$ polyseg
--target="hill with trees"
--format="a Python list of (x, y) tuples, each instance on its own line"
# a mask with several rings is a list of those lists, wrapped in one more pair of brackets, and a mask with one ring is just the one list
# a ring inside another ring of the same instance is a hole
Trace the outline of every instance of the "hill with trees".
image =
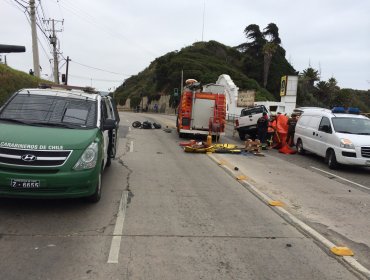
[[(282, 46), (278, 28), (274, 23), (270, 23), (262, 31), (257, 24), (249, 24), (244, 30), (245, 42), (235, 47), (231, 47), (215, 41), (203, 42), (197, 42), (190, 46), (183, 48), (179, 51), (174, 51), (157, 58), (143, 71), (125, 80), (125, 82), (117, 88), (114, 95), (118, 103), (123, 105), (129, 97), (132, 109), (141, 103), (142, 97), (146, 96), (149, 102), (159, 99), (161, 95), (171, 95), (170, 103), (175, 108), (179, 99), (174, 97), (174, 91), (181, 88), (181, 73), (184, 73), (184, 80), (191, 78), (198, 80), (204, 84), (215, 83), (221, 74), (228, 74), (241, 91), (254, 89), (256, 93), (256, 101), (279, 101), (280, 83), (282, 75), (299, 75), (297, 106), (318, 106), (328, 108), (335, 106), (359, 107), (362, 112), (370, 112), (370, 90), (340, 89), (335, 78), (331, 78), (327, 81), (322, 81), (318, 71), (309, 66), (299, 74), (285, 58), (286, 52)], [(0, 107), (13, 92), (26, 87), (36, 87), (41, 82), (48, 82), (23, 72), (15, 70), (0, 63)]]
[(352, 106), (358, 107), (364, 112), (370, 112), (370, 92), (351, 89), (340, 89), (335, 78), (331, 78), (327, 81), (321, 81), (317, 70), (309, 67), (301, 73), (295, 70), (291, 64), (285, 59), (286, 51), (282, 46), (278, 28), (275, 23), (270, 23), (262, 31), (257, 24), (249, 24), (244, 30), (246, 41), (238, 46), (230, 47), (215, 41), (203, 42), (198, 42), (179, 51), (174, 51), (156, 59), (144, 70), (138, 74), (129, 78), (116, 90), (115, 95), (119, 104), (123, 105), (129, 97), (132, 109), (140, 103), (142, 97), (147, 96), (149, 101), (160, 99), (160, 94), (171, 95), (172, 105), (176, 106), (176, 100), (173, 96), (175, 88), (181, 88), (181, 71), (184, 70), (184, 79), (193, 78), (205, 84), (214, 83), (220, 74), (229, 74), (240, 90), (256, 89), (256, 101), (275, 101), (280, 100), (279, 94), (281, 77), (285, 75), (299, 75), (299, 81), (297, 97), (297, 106), (317, 106), (329, 108), (335, 105), (348, 107)]

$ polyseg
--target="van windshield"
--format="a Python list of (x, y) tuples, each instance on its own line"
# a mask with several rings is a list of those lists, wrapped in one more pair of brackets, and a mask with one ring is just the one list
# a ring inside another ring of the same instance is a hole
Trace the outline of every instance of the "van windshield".
[(20, 123), (29, 125), (46, 126), (70, 128), (92, 128), (96, 127), (96, 102), (88, 100), (55, 96), (38, 95), (32, 94), (17, 94), (3, 109), (0, 114), (0, 121), (4, 121), (16, 123)]
[(334, 117), (336, 118), (332, 118), (333, 125), (336, 132), (343, 133), (353, 134), (366, 135), (370, 135), (370, 119), (355, 118), (341, 117)]

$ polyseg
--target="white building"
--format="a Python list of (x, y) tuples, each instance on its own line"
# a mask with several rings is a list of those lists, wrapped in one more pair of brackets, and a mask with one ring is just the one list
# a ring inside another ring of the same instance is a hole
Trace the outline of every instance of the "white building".
[[(281, 100), (280, 102), (270, 101), (257, 102), (253, 102), (254, 105), (263, 105), (271, 111), (284, 113), (291, 114), (296, 106), (297, 91), (298, 81), (298, 76), (283, 76), (282, 79)], [(240, 112), (245, 107), (238, 107), (239, 88), (236, 86), (230, 76), (226, 74), (221, 74), (215, 84), (225, 85), (226, 97), (226, 112), (229, 117), (235, 117), (240, 116)]]

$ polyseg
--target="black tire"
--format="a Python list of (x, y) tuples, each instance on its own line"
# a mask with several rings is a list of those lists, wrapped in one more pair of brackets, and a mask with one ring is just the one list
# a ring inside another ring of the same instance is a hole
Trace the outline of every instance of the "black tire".
[(142, 128), (145, 129), (152, 129), (152, 123), (148, 121), (144, 121), (142, 124)]
[(328, 166), (331, 169), (337, 169), (338, 167), (338, 162), (337, 162), (334, 150), (328, 150), (326, 156), (328, 158), (326, 158)]
[(136, 128), (140, 128), (142, 125), (140, 121), (135, 121), (132, 123), (132, 127)]
[(179, 134), (179, 138), (185, 138), (186, 136), (186, 134), (179, 132), (178, 136)]
[(298, 139), (296, 145), (296, 147), (298, 154), (303, 155), (305, 154), (305, 149), (304, 151), (302, 140), (300, 139)]
[(94, 194), (86, 198), (88, 202), (92, 203), (96, 203), (100, 201), (101, 197), (102, 179), (102, 170), (101, 170), (98, 176), (98, 181)]
[(239, 132), (239, 136), (240, 140), (244, 141), (245, 139), (246, 134), (244, 132), (240, 132), (239, 130), (238, 134)]
[(153, 127), (156, 129), (161, 129), (161, 124), (155, 123), (153, 123)]

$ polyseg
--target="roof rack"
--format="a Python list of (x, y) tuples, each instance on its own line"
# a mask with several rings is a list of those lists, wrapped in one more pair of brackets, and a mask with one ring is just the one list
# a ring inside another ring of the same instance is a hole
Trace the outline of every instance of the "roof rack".
[(99, 93), (94, 89), (96, 88), (88, 87), (83, 87), (66, 85), (56, 84), (39, 84), (39, 88), (46, 89), (48, 88), (53, 89), (57, 89), (74, 90), (80, 90), (87, 93)]

